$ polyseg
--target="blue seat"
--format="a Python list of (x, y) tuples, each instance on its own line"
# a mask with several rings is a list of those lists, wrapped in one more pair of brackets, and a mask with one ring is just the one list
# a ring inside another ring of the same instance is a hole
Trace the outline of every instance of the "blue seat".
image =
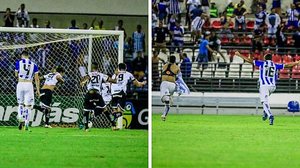
[(299, 112), (300, 111), (299, 108), (299, 102), (297, 101), (291, 101), (288, 103), (288, 107), (287, 108), (289, 112)]

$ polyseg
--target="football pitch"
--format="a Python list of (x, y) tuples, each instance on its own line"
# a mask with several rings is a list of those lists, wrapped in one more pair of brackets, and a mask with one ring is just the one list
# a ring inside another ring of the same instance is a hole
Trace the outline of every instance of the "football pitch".
[(300, 117), (286, 116), (275, 116), (275, 121), (273, 126), (268, 125), (268, 121), (262, 121), (261, 116), (255, 116), (245, 115), (241, 116), (215, 115), (176, 115), (170, 114), (165, 122), (160, 120), (160, 115), (153, 115), (152, 132), (153, 145), (152, 149), (153, 157), (153, 168), (158, 168), (162, 167), (167, 168), (180, 168), (184, 167), (207, 168), (267, 168), (300, 167)]
[(76, 128), (56, 128), (48, 129), (40, 127), (35, 127), (31, 128), (31, 132), (20, 131), (15, 127), (0, 127), (0, 167), (7, 168), (82, 168), (97, 168), (101, 167), (110, 168), (125, 168), (129, 167), (136, 168), (146, 168), (148, 165), (148, 130), (127, 130), (113, 131), (110, 129), (93, 129), (89, 132), (85, 132)]

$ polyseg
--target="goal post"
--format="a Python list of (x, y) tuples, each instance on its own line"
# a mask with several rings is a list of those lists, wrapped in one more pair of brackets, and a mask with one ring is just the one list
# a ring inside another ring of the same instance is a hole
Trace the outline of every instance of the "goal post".
[[(32, 61), (36, 63), (39, 68), (40, 76), (49, 73), (55, 66), (61, 66), (65, 68), (65, 83), (58, 85), (53, 94), (53, 103), (50, 122), (56, 124), (69, 126), (76, 125), (81, 122), (83, 105), (83, 99), (87, 89), (80, 86), (80, 80), (83, 75), (82, 70), (86, 71), (90, 71), (92, 62), (98, 62), (101, 72), (112, 75), (117, 67), (118, 63), (123, 62), (123, 57), (124, 35), (123, 31), (105, 30), (91, 30), (69, 29), (26, 28), (14, 28), (0, 27), (0, 76), (1, 80), (0, 89), (0, 126), (17, 126), (17, 120), (16, 118), (17, 112), (16, 88), (17, 80), (14, 76), (14, 66), (16, 61), (21, 58), (20, 55), (23, 50), (28, 51)], [(42, 112), (33, 110), (31, 116), (32, 126), (40, 126), (44, 121)], [(94, 124), (95, 127), (109, 127), (110, 123), (105, 115), (101, 115)], [(35, 95), (35, 104), (39, 103), (38, 99)]]

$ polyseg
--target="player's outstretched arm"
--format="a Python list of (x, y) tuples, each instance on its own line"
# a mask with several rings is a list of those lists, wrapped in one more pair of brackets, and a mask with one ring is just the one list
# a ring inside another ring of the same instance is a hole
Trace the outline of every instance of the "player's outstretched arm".
[(147, 81), (139, 82), (136, 78), (133, 82), (134, 85), (138, 87), (144, 87), (142, 86), (146, 85)]
[(237, 51), (236, 50), (235, 55), (236, 55), (243, 59), (247, 62), (253, 64), (253, 59), (251, 58), (244, 57), (244, 56)]
[(300, 64), (300, 61), (295, 62), (289, 63), (288, 63), (283, 66), (286, 68), (291, 68), (295, 66)]
[(34, 74), (35, 83), (37, 91), (36, 89), (36, 92), (37, 96), (40, 96), (40, 80), (39, 73), (38, 72)]
[(87, 75), (81, 80), (80, 85), (83, 86), (90, 80), (90, 77)]
[(56, 78), (59, 82), (63, 84), (64, 82), (64, 78), (63, 80), (62, 76), (56, 76)]

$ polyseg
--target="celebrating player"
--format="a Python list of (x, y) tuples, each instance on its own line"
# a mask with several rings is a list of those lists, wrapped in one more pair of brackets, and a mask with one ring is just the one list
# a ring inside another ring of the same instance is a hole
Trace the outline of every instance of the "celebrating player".
[[(102, 83), (109, 82), (115, 83), (116, 81), (104, 74), (99, 72), (98, 69), (98, 64), (96, 63), (92, 63), (91, 70), (82, 80), (81, 82), (81, 86), (84, 86), (87, 82), (87, 92), (84, 99), (84, 122), (85, 130), (89, 132), (88, 122), (89, 124), (90, 119), (90, 115), (93, 111), (95, 115), (96, 116), (100, 115), (103, 112), (106, 105), (102, 97), (100, 92), (101, 92)], [(106, 117), (109, 117), (109, 113), (108, 116)]]
[(259, 77), (260, 85), (259, 91), (260, 93), (260, 98), (263, 105), (264, 110), (262, 119), (265, 121), (269, 118), (269, 125), (273, 125), (274, 120), (274, 116), (271, 112), (269, 102), (269, 96), (275, 91), (276, 87), (276, 81), (278, 78), (277, 74), (280, 69), (286, 68), (290, 68), (300, 63), (300, 61), (290, 63), (286, 64), (277, 64), (272, 61), (272, 56), (271, 54), (267, 54), (264, 56), (265, 60), (265, 61), (258, 60), (254, 60), (251, 58), (247, 58), (242, 55), (238, 52), (238, 51), (234, 54), (244, 59), (246, 62), (254, 64), (254, 65), (259, 67), (260, 75), (259, 73), (260, 79)]
[(161, 117), (161, 118), (164, 122), (166, 119), (166, 117), (170, 109), (170, 104), (171, 98), (176, 89), (176, 83), (175, 85), (176, 75), (178, 75), (180, 71), (180, 68), (175, 64), (176, 60), (176, 57), (174, 56), (170, 56), (169, 61), (169, 63), (165, 64), (163, 67), (162, 78), (162, 82), (160, 86), (160, 92), (161, 100), (165, 105), (165, 110)]
[(114, 121), (113, 129), (117, 129), (115, 123), (119, 117), (121, 117), (125, 107), (125, 103), (127, 91), (127, 86), (130, 81), (133, 82), (134, 85), (138, 87), (141, 87), (145, 85), (146, 83), (146, 81), (140, 82), (136, 79), (134, 77), (131, 73), (126, 71), (127, 68), (125, 63), (121, 63), (119, 64), (118, 65), (118, 74), (113, 75), (112, 79), (116, 79), (117, 83), (111, 85), (112, 99), (113, 116), (114, 116), (113, 123)]
[(61, 67), (56, 67), (54, 71), (42, 77), (42, 79), (46, 79), (45, 80), (43, 87), (41, 89), (40, 101), (40, 106), (34, 105), (33, 108), (37, 109), (45, 114), (45, 128), (52, 128), (49, 123), (50, 115), (51, 111), (52, 95), (53, 92), (58, 82), (63, 83), (64, 83), (64, 79), (62, 77), (64, 73), (64, 69)]
[[(32, 108), (34, 104), (34, 93), (33, 84), (32, 82), (34, 77), (36, 88), (36, 93), (38, 97), (40, 94), (39, 89), (40, 91), (40, 84), (38, 72), (38, 66), (29, 59), (29, 55), (27, 51), (24, 50), (21, 54), (22, 55), (22, 59), (21, 60), (16, 62), (15, 69), (15, 75), (18, 79), (17, 90), (16, 90), (18, 105), (18, 111), (19, 129), (20, 131), (23, 127), (25, 122), (25, 129), (25, 130), (29, 130), (29, 121)], [(24, 120), (25, 117), (25, 121)]]

